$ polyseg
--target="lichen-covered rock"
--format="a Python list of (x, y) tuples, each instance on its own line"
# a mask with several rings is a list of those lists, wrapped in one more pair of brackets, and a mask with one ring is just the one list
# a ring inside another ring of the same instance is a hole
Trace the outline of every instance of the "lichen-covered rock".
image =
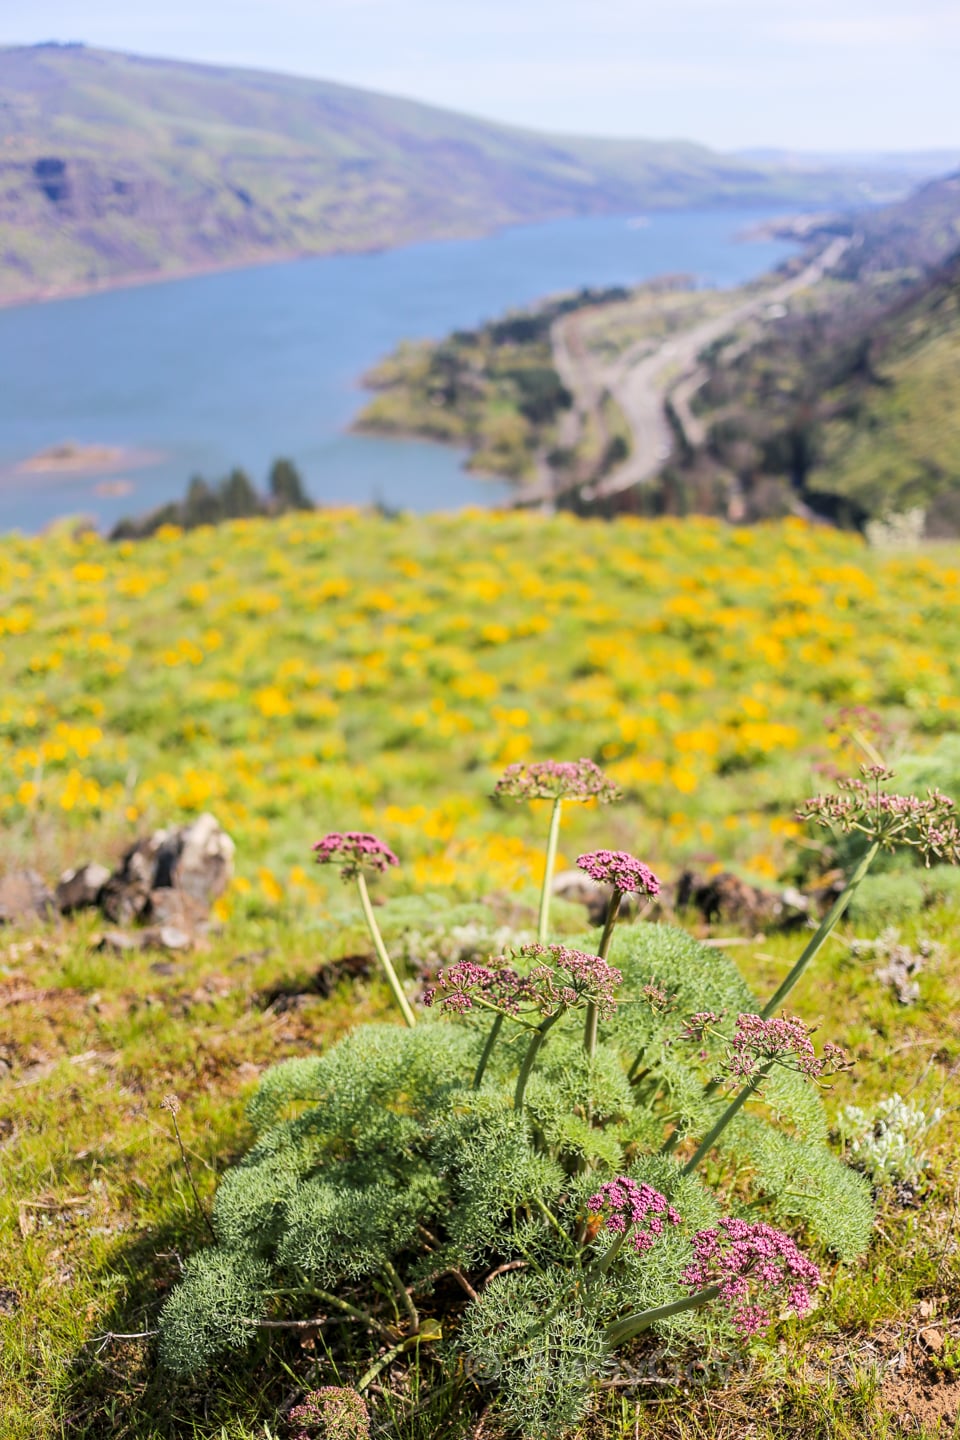
[[(171, 871), (171, 884), (190, 896), (209, 904), (225, 891), (233, 874), (234, 843), (211, 814), (205, 813), (190, 825), (173, 832), (170, 841), (163, 846), (165, 854), (175, 849)], [(163, 884), (158, 873), (157, 888)]]
[(137, 840), (124, 855), (120, 866), (102, 887), (99, 903), (105, 915), (115, 923), (126, 925), (142, 919), (192, 930), (202, 923), (213, 901), (226, 890), (233, 873), (234, 843), (211, 814), (204, 813), (189, 825), (156, 831)]
[(20, 922), (50, 917), (56, 910), (54, 898), (41, 876), (31, 869), (11, 871), (0, 877), (0, 924)]
[(57, 907), (62, 914), (69, 915), (80, 909), (95, 907), (99, 902), (100, 894), (110, 877), (110, 871), (104, 866), (94, 861), (66, 871), (61, 876), (55, 891), (55, 899)]

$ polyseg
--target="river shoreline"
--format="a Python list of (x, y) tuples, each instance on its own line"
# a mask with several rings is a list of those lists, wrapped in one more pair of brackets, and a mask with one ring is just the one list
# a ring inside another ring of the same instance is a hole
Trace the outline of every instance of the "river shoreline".
[[(166, 271), (144, 270), (98, 280), (69, 282), (60, 285), (36, 287), (21, 294), (0, 295), (0, 311), (30, 307), (215, 275), (291, 264), (310, 260), (379, 255), (412, 248), (488, 238), (512, 230), (522, 230), (559, 221), (585, 218), (569, 212), (546, 214), (535, 220), (482, 227), (469, 226), (427, 235), (412, 235), (382, 244), (334, 245), (328, 249), (297, 249), (263, 254), (255, 252), (232, 259), (188, 262)], [(666, 208), (650, 207), (649, 214), (639, 218), (649, 223), (651, 217), (699, 212), (705, 208), (735, 211), (738, 207), (692, 205)], [(735, 237), (737, 243), (748, 244), (781, 237), (758, 226), (753, 229), (748, 227)], [(596, 213), (592, 218), (622, 219), (628, 227), (638, 218), (634, 212), (610, 210)], [(788, 211), (775, 222), (786, 226), (791, 218)]]
[[(502, 493), (483, 463), (470, 473), (463, 471), (463, 450), (444, 443), (349, 431), (363, 403), (359, 380), (402, 341), (476, 328), (492, 317), (583, 286), (633, 285), (678, 268), (708, 284), (735, 285), (766, 270), (790, 252), (784, 242), (740, 244), (733, 235), (770, 212), (717, 210), (657, 212), (646, 229), (631, 230), (623, 216), (590, 217), (506, 228), (480, 239), (400, 246), (379, 253), (289, 257), (317, 263), (293, 266), (288, 260), (201, 269), (186, 285), (159, 288), (160, 275), (86, 295), (84, 305), (46, 303), (10, 305), (0, 313), (0, 386), (6, 398), (0, 436), (0, 528), (36, 532), (57, 515), (83, 509), (105, 530), (130, 513), (145, 511), (182, 496), (191, 475), (215, 481), (239, 466), (258, 484), (279, 455), (293, 460), (317, 504), (382, 504), (425, 513), (464, 505), (501, 503)], [(70, 471), (5, 479), (16, 465), (66, 442), (163, 458), (130, 474), (133, 495), (97, 494), (72, 465)]]

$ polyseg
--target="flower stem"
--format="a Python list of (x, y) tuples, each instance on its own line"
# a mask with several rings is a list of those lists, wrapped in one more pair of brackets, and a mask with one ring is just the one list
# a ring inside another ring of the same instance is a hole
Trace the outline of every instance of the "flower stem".
[(607, 959), (616, 921), (623, 896), (623, 892), (614, 887), (608, 907), (597, 953), (600, 958)]
[[(879, 842), (873, 842), (866, 851), (851, 874), (843, 890), (804, 949), (797, 961), (760, 1013), (762, 1019), (769, 1019), (781, 1005), (801, 978), (805, 970), (815, 957), (845, 912), (853, 895), (879, 851)], [(660, 1154), (670, 1154), (681, 1139), (681, 1132), (677, 1128), (664, 1144)], [(708, 1097), (718, 1089), (716, 1081), (711, 1081), (704, 1092)]]
[(685, 1176), (693, 1172), (702, 1160), (710, 1151), (717, 1140), (745, 1103), (757, 1090), (760, 1084), (772, 1070), (773, 1061), (768, 1061), (741, 1089), (701, 1142), (694, 1154), (684, 1167), (681, 1173)]
[(623, 1247), (629, 1234), (633, 1227), (632, 1223), (618, 1234), (605, 1253), (597, 1260), (593, 1270), (598, 1278), (605, 1275)]
[(490, 1029), (474, 1076), (473, 1089), (478, 1090), (482, 1082), (484, 1074), (503, 1025), (503, 1013), (496, 1016)]
[(545, 869), (539, 909), (537, 938), (539, 944), (545, 944), (547, 940), (550, 902), (561, 818), (562, 798), (558, 796), (554, 801), (548, 835)]
[(390, 1262), (384, 1261), (384, 1270), (404, 1308), (412, 1325), (414, 1335), (418, 1332), (420, 1325), (420, 1319), (413, 1301), (396, 1270)]
[(865, 852), (851, 874), (844, 889), (826, 915), (794, 966), (761, 1012), (761, 1018), (768, 1019), (778, 1009), (797, 983), (808, 965), (815, 957), (847, 908), (852, 897), (880, 849), (879, 842), (874, 841)]
[(516, 1086), (514, 1100), (514, 1107), (518, 1110), (522, 1109), (526, 1086), (538, 1053), (550, 1029), (560, 1017), (563, 1011), (559, 1011), (546, 1017), (537, 1028), (532, 1036), (522, 1063)]
[[(614, 887), (608, 906), (603, 929), (597, 952), (600, 958), (606, 961), (609, 950), (623, 893)], [(584, 1048), (591, 1059), (595, 1056), (597, 1044), (598, 1010), (596, 1003), (592, 1001), (587, 1002), (584, 1035)]]
[(609, 1347), (614, 1349), (630, 1340), (660, 1320), (679, 1314), (691, 1309), (702, 1307), (718, 1297), (719, 1287), (711, 1286), (703, 1290), (670, 1303), (631, 1315), (614, 1322), (606, 1328), (606, 1340)]
[(366, 923), (377, 955), (391, 990), (406, 1023), (411, 1028), (415, 1027), (416, 1021), (384, 944), (373, 910), (363, 873), (359, 870), (356, 877), (359, 895)]

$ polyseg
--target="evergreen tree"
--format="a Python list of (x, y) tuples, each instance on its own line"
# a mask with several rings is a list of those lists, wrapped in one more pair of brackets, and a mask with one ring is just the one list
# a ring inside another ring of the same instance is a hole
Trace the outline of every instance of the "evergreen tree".
[(269, 477), (269, 490), (277, 511), (281, 513), (293, 510), (309, 511), (314, 509), (314, 503), (304, 489), (302, 478), (291, 460), (280, 458), (273, 462)]
[(223, 518), (230, 519), (255, 517), (263, 513), (264, 507), (263, 502), (245, 471), (239, 468), (234, 468), (218, 488)]
[(222, 518), (223, 512), (222, 502), (219, 496), (202, 477), (194, 476), (190, 481), (186, 497), (182, 507), (182, 522), (185, 528), (194, 528), (198, 526), (215, 524)]

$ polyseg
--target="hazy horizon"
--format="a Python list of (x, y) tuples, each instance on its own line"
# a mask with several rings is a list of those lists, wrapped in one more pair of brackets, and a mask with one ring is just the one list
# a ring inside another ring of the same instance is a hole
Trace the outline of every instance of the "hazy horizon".
[(72, 42), (159, 58), (278, 72), (379, 91), (521, 127), (548, 132), (630, 138), (684, 138), (722, 150), (771, 149), (834, 155), (960, 151), (960, 109), (952, 101), (960, 58), (960, 9), (941, 0), (920, 0), (908, 9), (896, 0), (809, 0), (802, 11), (773, 13), (766, 0), (677, 0), (667, 13), (649, 3), (608, 0), (601, 11), (582, 0), (557, 0), (548, 25), (532, 0), (487, 0), (483, 7), (414, 0), (401, 7), (389, 0), (251, 0), (230, 8), (221, 0), (198, 5), (176, 0), (148, 13), (112, 0), (90, 0), (78, 22), (76, 0), (36, 0), (29, 13), (7, 16), (0, 27), (2, 45)]

